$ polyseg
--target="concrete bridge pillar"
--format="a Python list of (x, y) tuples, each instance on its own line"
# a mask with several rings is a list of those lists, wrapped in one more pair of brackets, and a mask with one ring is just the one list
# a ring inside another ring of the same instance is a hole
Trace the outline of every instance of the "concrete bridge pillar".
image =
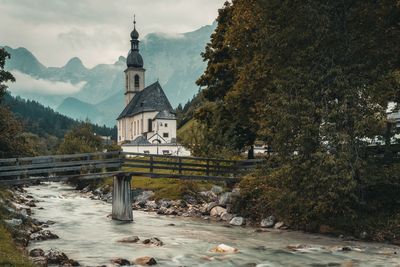
[(123, 174), (125, 175), (119, 175), (114, 177), (114, 183), (112, 201), (112, 219), (116, 220), (125, 221), (133, 221), (133, 215), (131, 203), (131, 188), (130, 184), (131, 180), (131, 176)]

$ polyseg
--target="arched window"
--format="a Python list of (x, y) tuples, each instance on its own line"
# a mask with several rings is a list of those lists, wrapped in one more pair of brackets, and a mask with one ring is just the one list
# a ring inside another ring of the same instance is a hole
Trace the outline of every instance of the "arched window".
[(134, 77), (134, 84), (135, 88), (139, 88), (140, 83), (140, 79), (139, 75), (136, 74)]

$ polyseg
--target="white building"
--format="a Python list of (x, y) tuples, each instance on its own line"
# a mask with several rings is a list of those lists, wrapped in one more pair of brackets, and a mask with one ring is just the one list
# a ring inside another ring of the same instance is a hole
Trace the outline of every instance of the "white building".
[(117, 119), (118, 137), (118, 142), (122, 147), (123, 151), (130, 152), (157, 154), (184, 155), (188, 155), (189, 152), (176, 143), (176, 133), (177, 121), (172, 107), (161, 86), (158, 81), (146, 87), (145, 84), (145, 70), (143, 67), (143, 59), (139, 52), (139, 35), (135, 26), (136, 22), (134, 20), (134, 28), (131, 34), (131, 47), (127, 59), (127, 68), (125, 71), (125, 107)]

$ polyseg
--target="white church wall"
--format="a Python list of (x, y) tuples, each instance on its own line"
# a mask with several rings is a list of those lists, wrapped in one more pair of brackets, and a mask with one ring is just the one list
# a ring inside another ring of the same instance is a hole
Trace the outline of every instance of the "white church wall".
[(184, 156), (191, 156), (191, 155), (190, 151), (181, 145), (177, 144), (165, 144), (137, 145), (132, 145), (126, 144), (121, 146), (123, 152), (151, 154), (163, 155)]
[(172, 139), (175, 139), (176, 141), (176, 129), (177, 125), (176, 120), (158, 119), (157, 118), (154, 122), (154, 125), (156, 133), (158, 133), (167, 143), (172, 141)]

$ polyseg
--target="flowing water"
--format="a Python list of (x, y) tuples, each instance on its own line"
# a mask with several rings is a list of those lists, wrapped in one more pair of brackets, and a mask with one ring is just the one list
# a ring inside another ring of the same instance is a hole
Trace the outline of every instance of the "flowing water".
[[(27, 192), (40, 201), (37, 206), (44, 209), (35, 208), (33, 217), (43, 221), (52, 220), (56, 224), (50, 225), (49, 230), (58, 235), (59, 239), (31, 243), (30, 248), (40, 248), (44, 249), (57, 248), (84, 266), (110, 265), (110, 260), (117, 257), (124, 258), (133, 261), (136, 257), (149, 256), (156, 258), (159, 266), (257, 266), (261, 267), (272, 266), (378, 266), (400, 266), (400, 247), (374, 243), (348, 242), (319, 235), (304, 234), (300, 232), (276, 231), (256, 233), (254, 228), (227, 227), (220, 223), (212, 223), (201, 220), (177, 217), (168, 217), (138, 211), (134, 211), (134, 223), (124, 223), (113, 221), (107, 217), (111, 212), (111, 205), (101, 201), (89, 199), (66, 185), (58, 183), (29, 187)], [(124, 244), (116, 241), (129, 236), (138, 236), (141, 240), (152, 237), (157, 237), (165, 243), (163, 247), (154, 247), (139, 243), (131, 244)], [(222, 243), (238, 248), (240, 252), (232, 254), (218, 254), (209, 251), (214, 247)], [(291, 251), (288, 246), (306, 243), (306, 248), (296, 251)], [(338, 247), (352, 246), (353, 250), (348, 252), (338, 251)]]

